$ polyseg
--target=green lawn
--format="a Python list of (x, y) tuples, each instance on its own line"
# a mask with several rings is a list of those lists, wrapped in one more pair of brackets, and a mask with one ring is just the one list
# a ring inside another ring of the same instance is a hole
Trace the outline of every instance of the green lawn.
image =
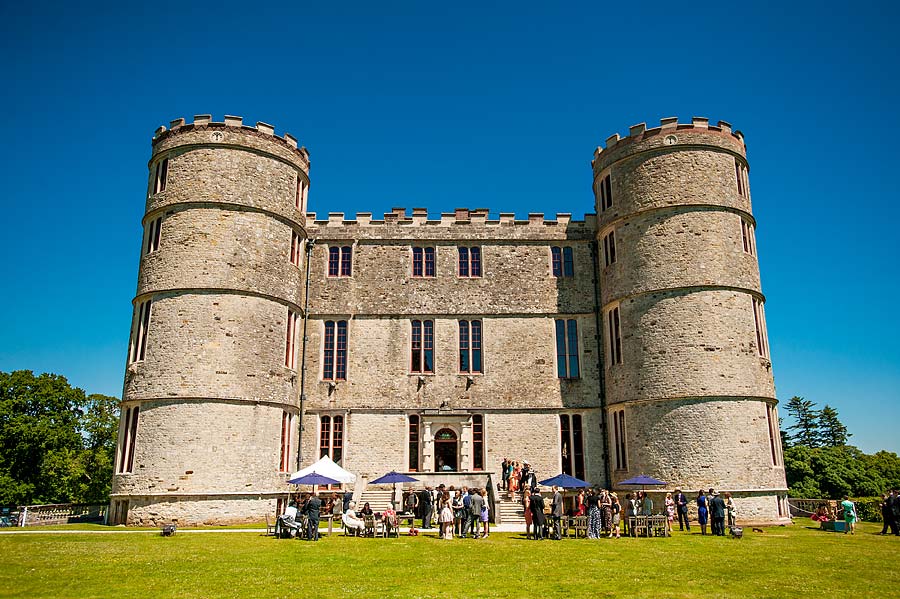
[(0, 597), (126, 597), (130, 598), (233, 597), (294, 597), (330, 595), (336, 597), (588, 597), (816, 597), (892, 597), (900, 590), (900, 538), (874, 535), (881, 527), (864, 523), (855, 536), (807, 530), (805, 521), (793, 527), (766, 528), (764, 533), (749, 532), (742, 541), (677, 533), (670, 539), (527, 541), (519, 535), (494, 533), (489, 539), (442, 541), (431, 535), (393, 539), (361, 539), (335, 535), (316, 543), (268, 538), (255, 533), (181, 534), (168, 538), (150, 534), (0, 535)]

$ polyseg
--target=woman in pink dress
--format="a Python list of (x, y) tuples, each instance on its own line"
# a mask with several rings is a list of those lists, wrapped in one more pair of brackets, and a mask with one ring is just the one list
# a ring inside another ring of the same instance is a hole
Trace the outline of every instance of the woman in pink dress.
[(524, 508), (524, 515), (526, 527), (526, 538), (531, 538), (532, 514), (530, 508), (530, 490), (525, 489), (523, 493), (522, 504)]
[(517, 461), (511, 475), (508, 481), (508, 490), (510, 498), (515, 494), (518, 489), (518, 483), (521, 470)]

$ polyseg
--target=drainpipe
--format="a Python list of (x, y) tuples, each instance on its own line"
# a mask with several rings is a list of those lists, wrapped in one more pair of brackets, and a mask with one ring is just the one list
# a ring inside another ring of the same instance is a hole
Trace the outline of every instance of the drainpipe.
[(597, 350), (599, 390), (599, 394), (601, 413), (601, 432), (603, 444), (604, 472), (607, 486), (611, 488), (612, 482), (611, 477), (609, 457), (607, 411), (605, 388), (605, 372), (603, 359), (604, 355), (602, 308), (600, 302), (599, 271), (599, 249), (597, 240), (591, 240), (591, 253), (594, 270), (594, 283), (593, 287), (594, 295), (594, 308), (598, 345)]
[(300, 397), (298, 435), (297, 466), (298, 471), (301, 467), (302, 457), (302, 442), (304, 426), (305, 406), (306, 396), (305, 392), (306, 372), (306, 350), (308, 341), (307, 328), (309, 308), (309, 296), (311, 255), (315, 239), (308, 239), (306, 245), (305, 294), (304, 302), (303, 329), (301, 352)]

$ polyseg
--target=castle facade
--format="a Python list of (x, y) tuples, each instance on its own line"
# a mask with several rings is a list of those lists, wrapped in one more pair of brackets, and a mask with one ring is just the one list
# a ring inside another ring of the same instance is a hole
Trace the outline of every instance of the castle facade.
[(189, 124), (180, 118), (155, 133), (111, 505), (111, 521), (124, 523), (253, 521), (275, 512), (288, 490), (288, 474), (327, 455), (358, 476), (358, 487), (390, 470), (407, 472), (428, 483), (497, 485), (501, 459), (529, 460), (542, 479), (563, 472), (609, 488), (641, 472), (688, 490), (713, 488), (734, 493), (741, 519), (759, 522), (787, 520), (786, 486), (757, 257), (744, 138), (724, 122), (662, 120), (660, 127), (633, 126), (626, 137), (612, 136), (595, 152), (592, 168), (596, 212), (577, 222), (567, 214), (491, 217), (487, 209), (459, 209), (436, 217), (423, 209), (396, 209), (383, 215), (329, 213), (325, 219), (307, 211), (310, 157), (291, 135), (276, 136), (271, 125), (244, 126), (239, 116), (216, 122), (202, 114)]

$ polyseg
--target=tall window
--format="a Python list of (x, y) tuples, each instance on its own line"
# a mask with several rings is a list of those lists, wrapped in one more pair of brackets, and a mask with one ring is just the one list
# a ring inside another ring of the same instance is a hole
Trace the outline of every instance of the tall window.
[(482, 276), (481, 252), (480, 247), (458, 247), (458, 277), (469, 277), (474, 278)]
[(287, 411), (283, 411), (281, 425), (281, 438), (280, 469), (281, 472), (290, 472), (291, 464), (291, 456), (293, 452), (292, 441), (292, 433), (296, 419), (296, 415), (292, 414)]
[(551, 246), (552, 272), (554, 277), (574, 277), (574, 268), (573, 247), (565, 247)]
[(296, 369), (296, 357), (295, 344), (297, 324), (298, 318), (296, 313), (291, 310), (288, 310), (288, 315), (286, 331), (285, 360), (285, 366), (291, 369)]
[(297, 232), (292, 232), (292, 236), (290, 254), (290, 263), (299, 268), (301, 265), (301, 254), (302, 242), (300, 236)]
[(302, 177), (298, 173), (296, 184), (296, 192), (295, 205), (298, 210), (302, 210), (305, 205), (305, 199), (306, 201), (308, 187)]
[(138, 424), (140, 409), (138, 405), (133, 407), (125, 409), (123, 416), (124, 418), (122, 442), (119, 451), (117, 473), (129, 473), (133, 472), (135, 442)]
[(608, 343), (608, 352), (609, 358), (606, 365), (622, 364), (622, 352), (621, 325), (619, 307), (617, 306), (607, 311)]
[(484, 425), (483, 416), (477, 414), (472, 416), (473, 430), (473, 470), (484, 470)]
[(616, 262), (616, 248), (615, 231), (613, 230), (603, 237), (604, 259), (605, 266), (609, 266)]
[(482, 354), (482, 322), (479, 320), (459, 320), (459, 371), (462, 373), (483, 373)]
[(611, 181), (610, 174), (608, 174), (600, 180), (598, 188), (598, 195), (600, 199), (600, 210), (603, 211), (612, 207), (613, 203), (611, 188)]
[(761, 301), (754, 297), (752, 300), (752, 304), (754, 316), (756, 336), (758, 355), (764, 358), (769, 358), (769, 350), (767, 336), (766, 324), (764, 310), (764, 305)]
[(168, 166), (168, 157), (157, 163), (154, 180), (153, 189), (154, 194), (165, 191), (167, 182)]
[(435, 264), (435, 247), (412, 247), (412, 277), (436, 277)]
[(736, 183), (737, 185), (738, 195), (749, 198), (749, 183), (747, 167), (736, 158), (734, 160)]
[(434, 324), (433, 320), (413, 320), (411, 324), (412, 331), (411, 338), (411, 372), (416, 373), (434, 373)]
[(325, 329), (324, 339), (323, 380), (346, 380), (347, 362), (347, 330), (348, 324), (347, 320), (333, 321), (329, 320), (324, 323)]
[(331, 246), (329, 249), (328, 272), (328, 277), (349, 277), (352, 273), (352, 246)]
[(766, 409), (770, 446), (773, 467), (780, 465), (779, 454), (780, 456), (780, 427), (778, 419), (777, 412), (775, 407), (767, 404)]
[(624, 410), (620, 410), (612, 412), (612, 417), (614, 432), (614, 448), (616, 467), (617, 470), (627, 470), (626, 436), (625, 433), (625, 414)]
[(330, 457), (330, 459), (340, 466), (343, 455), (343, 431), (344, 417), (340, 415), (331, 416), (323, 415), (320, 420), (320, 457)]
[(132, 337), (131, 343), (129, 364), (144, 360), (146, 352), (152, 300), (148, 299), (136, 306), (135, 313), (136, 311), (134, 330)]
[(741, 230), (743, 251), (751, 255), (755, 255), (755, 241), (754, 228), (752, 224), (742, 217), (741, 218)]
[(408, 469), (413, 472), (418, 471), (419, 467), (419, 415), (409, 415), (408, 447)]
[(584, 447), (582, 427), (582, 417), (578, 414), (573, 415), (561, 414), (560, 419), (560, 454), (563, 473), (583, 479), (585, 475), (584, 468)]
[(162, 216), (161, 216), (149, 222), (147, 230), (147, 238), (145, 250), (145, 255), (159, 250), (160, 245)]
[(573, 319), (558, 319), (555, 321), (556, 329), (557, 361), (558, 377), (572, 379), (579, 378), (580, 374), (579, 368), (578, 349), (577, 320)]

